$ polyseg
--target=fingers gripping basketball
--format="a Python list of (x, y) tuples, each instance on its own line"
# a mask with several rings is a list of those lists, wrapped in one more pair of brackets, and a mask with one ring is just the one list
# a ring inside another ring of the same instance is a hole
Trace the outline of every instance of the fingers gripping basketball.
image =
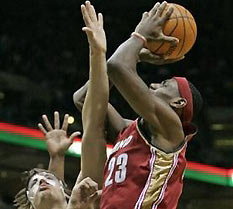
[(177, 4), (170, 3), (166, 7), (161, 15), (165, 15), (169, 7), (169, 6), (173, 6), (174, 10), (172, 14), (169, 19), (165, 22), (163, 30), (163, 33), (167, 36), (171, 36), (175, 37), (179, 39), (179, 43), (175, 46), (174, 46), (170, 43), (166, 42), (154, 41), (148, 42), (146, 46), (150, 51), (158, 55), (162, 55), (165, 56), (170, 59), (174, 59), (179, 57), (183, 57), (186, 53), (188, 53), (194, 44), (196, 40), (197, 32), (197, 28), (195, 20), (191, 13), (186, 9), (184, 7)]

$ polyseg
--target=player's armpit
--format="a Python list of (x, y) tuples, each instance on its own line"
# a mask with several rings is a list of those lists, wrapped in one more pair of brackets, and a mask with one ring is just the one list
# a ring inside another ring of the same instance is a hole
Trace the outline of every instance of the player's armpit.
[(128, 124), (132, 122), (132, 120), (124, 119), (114, 107), (109, 103), (108, 104), (108, 109), (106, 122), (105, 126), (106, 128), (107, 134), (106, 138), (107, 142), (114, 143), (120, 131), (124, 129), (124, 128), (128, 126)]
[[(109, 103), (108, 104), (107, 117), (105, 123), (106, 138), (107, 142), (115, 143), (114, 142), (120, 131), (128, 125), (130, 120), (126, 119), (123, 118), (113, 106)], [(76, 91), (73, 95), (73, 101), (77, 109), (81, 112), (83, 107), (84, 102), (88, 88), (88, 85), (89, 81), (87, 81), (86, 84)], [(108, 85), (112, 86), (111, 84)]]

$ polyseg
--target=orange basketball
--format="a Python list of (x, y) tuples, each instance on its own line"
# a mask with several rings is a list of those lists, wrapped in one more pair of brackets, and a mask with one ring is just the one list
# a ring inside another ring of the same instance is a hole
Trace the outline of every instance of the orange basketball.
[(175, 48), (170, 46), (172, 45), (171, 44), (162, 42), (148, 42), (146, 48), (147, 48), (152, 52), (158, 55), (164, 55), (171, 59), (182, 57), (191, 49), (194, 44), (196, 40), (197, 32), (197, 28), (195, 20), (191, 13), (186, 9), (182, 6), (170, 2), (164, 10), (162, 14), (163, 15), (165, 14), (169, 6), (172, 5), (174, 9), (173, 13), (170, 17), (166, 22), (163, 29), (163, 33), (168, 36), (172, 36), (177, 38), (179, 39), (179, 43), (178, 44)]

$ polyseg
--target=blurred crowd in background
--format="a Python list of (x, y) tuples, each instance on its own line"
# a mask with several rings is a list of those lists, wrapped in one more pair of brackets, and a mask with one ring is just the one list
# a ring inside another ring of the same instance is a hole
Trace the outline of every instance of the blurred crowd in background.
[[(73, 103), (72, 94), (88, 80), (88, 45), (85, 36), (81, 30), (83, 23), (80, 12), (80, 6), (83, 1), (77, 0), (39, 0), (29, 0), (13, 1), (1, 1), (0, 12), (0, 120), (30, 127), (37, 127), (37, 123), (41, 120), (41, 115), (45, 113), (52, 116), (54, 110), (58, 110), (63, 114), (68, 113), (75, 117), (75, 122), (71, 127), (71, 131), (78, 129), (81, 130), (81, 118)], [(193, 48), (186, 56), (184, 60), (174, 64), (162, 66), (157, 66), (141, 63), (138, 68), (138, 72), (147, 83), (158, 82), (176, 75), (185, 76), (198, 87), (204, 98), (205, 105), (200, 117), (196, 122), (199, 127), (199, 132), (188, 153), (188, 159), (227, 167), (232, 167), (232, 150), (226, 154), (216, 153), (213, 142), (213, 134), (210, 127), (213, 122), (231, 123), (233, 119), (231, 108), (233, 100), (233, 65), (232, 52), (233, 46), (231, 9), (233, 4), (230, 0), (209, 0), (177, 1), (173, 2), (183, 5), (190, 11), (196, 20), (198, 31), (197, 40)], [(140, 0), (114, 1), (95, 0), (91, 2), (96, 6), (97, 10), (103, 13), (108, 44), (108, 58), (120, 44), (129, 37), (141, 17), (142, 12), (149, 10), (155, 2), (151, 0), (144, 1)], [(132, 119), (137, 117), (116, 90), (113, 88), (110, 101), (124, 117)], [(218, 113), (223, 109), (229, 109), (225, 116), (218, 117)]]
[[(45, 113), (51, 115), (54, 110), (59, 110), (63, 114), (67, 112), (76, 118), (74, 129), (81, 129), (80, 120), (80, 114), (75, 110), (72, 100), (72, 94), (88, 80), (88, 47), (85, 35), (81, 30), (83, 23), (80, 12), (81, 1), (74, 0), (66, 1), (62, 0), (58, 1), (51, 0), (31, 1), (25, 0), (21, 1), (5, 1), (1, 7), (0, 28), (0, 120), (32, 127), (36, 127), (41, 115)], [(157, 67), (149, 64), (139, 64), (139, 73), (147, 83), (158, 81), (159, 82), (174, 75), (185, 76), (199, 88), (205, 100), (205, 108), (224, 107), (229, 107), (233, 100), (232, 59), (231, 55), (233, 46), (231, 20), (230, 15), (231, 1), (210, 1), (173, 1), (186, 7), (193, 15), (197, 22), (198, 32), (197, 40), (192, 50), (187, 54), (185, 59), (179, 63)], [(128, 38), (141, 18), (142, 12), (150, 9), (155, 1), (108, 1), (94, 0), (97, 10), (103, 12), (108, 43), (108, 57), (112, 54), (119, 44)], [(136, 117), (118, 93), (114, 89), (110, 100), (124, 117), (132, 118)], [(208, 137), (208, 113), (204, 108), (201, 124)]]

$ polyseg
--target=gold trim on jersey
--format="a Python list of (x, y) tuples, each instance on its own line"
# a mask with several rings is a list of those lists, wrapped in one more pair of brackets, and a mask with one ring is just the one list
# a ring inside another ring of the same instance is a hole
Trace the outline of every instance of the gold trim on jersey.
[(167, 185), (167, 183), (175, 169), (177, 164), (178, 159), (177, 154), (165, 154), (161, 152), (156, 152), (155, 162), (154, 163), (153, 170), (149, 186), (144, 197), (144, 198), (141, 209), (148, 209), (152, 207), (152, 205), (157, 205), (162, 201)]
[(135, 209), (147, 209), (156, 208), (161, 202), (163, 200), (168, 181), (172, 175), (177, 165), (178, 161), (178, 157), (181, 151), (183, 150), (187, 143), (183, 143), (185, 144), (177, 151), (173, 153), (167, 153), (159, 149), (148, 143), (148, 142), (140, 131), (138, 127), (138, 122), (136, 126), (138, 132), (142, 138), (145, 142), (150, 148), (152, 155), (150, 162), (151, 162), (150, 167), (151, 170), (145, 186), (135, 206)]

